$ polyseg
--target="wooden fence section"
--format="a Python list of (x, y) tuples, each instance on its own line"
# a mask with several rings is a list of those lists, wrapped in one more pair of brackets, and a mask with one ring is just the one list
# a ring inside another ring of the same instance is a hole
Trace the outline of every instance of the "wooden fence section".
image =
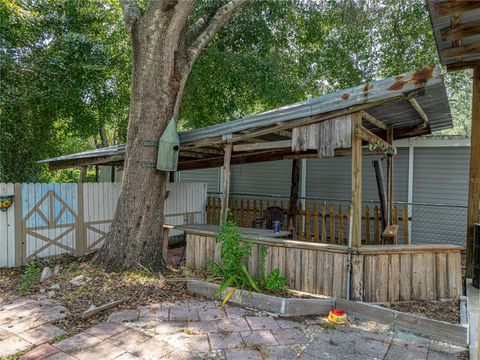
[[(351, 206), (333, 202), (327, 202), (307, 201), (304, 209), (300, 201), (298, 205), (297, 226), (297, 238), (306, 241), (347, 245), (348, 239)], [(233, 198), (229, 200), (230, 212), (235, 222), (241, 227), (251, 227), (252, 220), (262, 217), (265, 209), (271, 206), (278, 206), (287, 210), (290, 202), (281, 200), (243, 199)], [(363, 208), (362, 225), (363, 244), (371, 245), (380, 244), (382, 231), (381, 226), (381, 214), (379, 206), (365, 204)], [(392, 221), (394, 225), (399, 225), (401, 230), (399, 234), (399, 243), (409, 244), (409, 227), (408, 204), (401, 205), (395, 205), (392, 215)], [(221, 200), (217, 197), (209, 197), (207, 203), (207, 224), (219, 224)], [(281, 227), (286, 231), (286, 221)]]
[[(445, 298), (457, 298), (462, 295), (460, 256), (461, 247), (453, 245), (403, 245), (377, 246), (368, 245), (353, 249), (350, 297), (356, 300), (372, 302), (387, 302), (417, 300), (437, 300)], [(249, 271), (254, 277), (259, 275), (260, 258), (259, 248), (262, 244), (267, 246), (268, 251), (265, 260), (265, 274), (277, 267), (286, 279), (289, 288), (310, 293), (345, 298), (346, 294), (348, 261), (348, 251), (347, 246), (266, 238), (253, 238), (245, 235), (242, 241), (252, 241), (254, 245), (248, 264)], [(211, 260), (219, 260), (221, 249), (213, 233), (184, 229), (187, 235), (186, 267), (198, 271), (208, 270)]]
[(352, 299), (373, 302), (423, 300), (435, 300), (447, 298), (457, 298), (462, 295), (461, 256), (461, 247), (454, 245), (412, 245), (408, 246), (368, 246), (359, 249), (357, 254), (353, 255), (352, 266)]
[[(10, 267), (23, 265), (35, 258), (51, 257), (66, 254), (80, 256), (95, 250), (102, 245), (114, 215), (120, 193), (121, 183), (47, 183), (37, 184), (0, 184), (0, 195), (14, 195), (13, 205), (5, 212), (0, 212), (0, 267)], [(165, 223), (175, 225), (204, 222), (207, 194), (207, 183), (195, 183), (167, 183), (168, 196), (165, 203)], [(172, 230), (172, 236), (177, 233)]]
[[(260, 266), (262, 262), (260, 255), (260, 246), (265, 245), (267, 250), (264, 260), (264, 273), (267, 274), (278, 267), (281, 275), (285, 277), (289, 288), (310, 293), (319, 294), (336, 297), (345, 297), (347, 275), (347, 252), (344, 246), (339, 249), (337, 245), (311, 244), (322, 246), (321, 250), (311, 247), (309, 243), (291, 242), (297, 244), (293, 246), (286, 241), (278, 240), (274, 242), (263, 241), (256, 239), (251, 239), (254, 243), (252, 254), (248, 260), (247, 266), (250, 274), (256, 278), (260, 275)], [(221, 248), (212, 235), (192, 234), (187, 233), (186, 266), (191, 269), (198, 271), (208, 270), (212, 260), (219, 260)]]

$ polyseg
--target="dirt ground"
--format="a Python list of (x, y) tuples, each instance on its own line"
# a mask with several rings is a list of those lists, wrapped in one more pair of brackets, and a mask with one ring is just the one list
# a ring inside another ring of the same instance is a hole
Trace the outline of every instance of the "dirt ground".
[[(120, 273), (109, 273), (98, 267), (92, 265), (85, 259), (62, 258), (61, 260), (37, 263), (40, 268), (47, 265), (53, 270), (56, 264), (60, 264), (61, 270), (58, 275), (32, 285), (26, 293), (21, 293), (20, 288), (24, 280), (22, 275), (25, 271), (25, 267), (14, 269), (0, 269), (0, 302), (10, 301), (27, 296), (51, 296), (68, 309), (68, 315), (54, 324), (70, 334), (75, 334), (97, 323), (105, 321), (110, 313), (124, 309), (136, 309), (139, 305), (192, 298), (192, 295), (187, 292), (185, 278), (182, 278), (180, 272), (172, 268), (168, 269), (165, 276), (144, 271)], [(117, 300), (123, 300), (123, 303), (111, 309), (87, 319), (82, 319), (82, 313), (92, 305), (99, 306)], [(71, 280), (82, 274), (85, 278), (81, 285), (74, 285)], [(53, 291), (51, 286), (53, 286), (60, 289)]]
[[(146, 271), (120, 273), (109, 273), (98, 267), (91, 265), (88, 258), (78, 259), (67, 257), (54, 261), (37, 263), (39, 268), (48, 265), (52, 270), (57, 263), (62, 268), (59, 274), (43, 282), (33, 284), (25, 294), (20, 293), (20, 287), (24, 281), (22, 275), (25, 271), (25, 267), (14, 269), (0, 269), (0, 301), (10, 301), (26, 295), (34, 295), (44, 296), (49, 293), (53, 294), (50, 288), (54, 285), (59, 285), (59, 290), (55, 291), (54, 298), (62, 303), (68, 310), (68, 315), (56, 324), (70, 334), (74, 334), (88, 327), (105, 320), (111, 312), (121, 309), (139, 308), (137, 306), (163, 301), (172, 301), (194, 297), (186, 291), (186, 279), (179, 270), (170, 267), (164, 276)], [(458, 324), (459, 320), (459, 303), (455, 300), (430, 302), (407, 302), (381, 305), (397, 311), (415, 313), (433, 319)], [(116, 300), (123, 300), (123, 303), (108, 311), (103, 312), (86, 320), (82, 319), (82, 313), (92, 305), (98, 306)], [(84, 275), (88, 279), (79, 286), (69, 282), (80, 275)], [(302, 297), (306, 294), (297, 293), (287, 295)]]
[(434, 301), (430, 302), (424, 301), (407, 302), (387, 304), (382, 305), (393, 310), (410, 313), (412, 313), (432, 319), (448, 322), (454, 324), (458, 324), (460, 320), (460, 306), (458, 300), (446, 300), (444, 301)]

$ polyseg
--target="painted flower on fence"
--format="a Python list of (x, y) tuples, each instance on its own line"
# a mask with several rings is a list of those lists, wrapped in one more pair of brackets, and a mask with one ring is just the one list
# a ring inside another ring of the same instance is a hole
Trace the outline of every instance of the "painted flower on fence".
[(7, 196), (0, 196), (0, 210), (2, 211), (6, 211), (12, 204), (14, 195), (9, 195)]

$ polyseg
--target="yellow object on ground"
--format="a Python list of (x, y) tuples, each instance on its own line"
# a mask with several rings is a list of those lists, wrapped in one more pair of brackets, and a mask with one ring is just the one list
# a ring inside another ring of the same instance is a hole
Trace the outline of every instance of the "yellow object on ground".
[(339, 309), (335, 309), (331, 310), (328, 316), (328, 321), (334, 324), (341, 325), (345, 325), (347, 322), (347, 316), (345, 312), (343, 310)]

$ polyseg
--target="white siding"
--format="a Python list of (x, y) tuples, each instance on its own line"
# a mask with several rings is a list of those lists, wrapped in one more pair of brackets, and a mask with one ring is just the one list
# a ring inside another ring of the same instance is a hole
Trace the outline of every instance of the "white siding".
[[(307, 197), (315, 197), (329, 199), (336, 199), (350, 201), (351, 197), (351, 157), (337, 157), (339, 158), (307, 159)], [(396, 201), (407, 201), (408, 183), (408, 149), (401, 148), (398, 152), (394, 159), (394, 192)], [(374, 169), (371, 162), (375, 159), (381, 159), (381, 157), (365, 156), (363, 159), (362, 173), (363, 177), (362, 183), (363, 187), (363, 200), (378, 201), (378, 194)], [(384, 175), (386, 179), (386, 159), (382, 162)]]
[(280, 161), (274, 161), (248, 164), (236, 165), (232, 166), (231, 183), (230, 193), (236, 193), (261, 194), (270, 194), (287, 196), (288, 197), (290, 193), (291, 172), (292, 166), (292, 160), (284, 160)]
[(211, 192), (217, 193), (221, 191), (220, 186), (220, 168), (206, 168), (208, 169), (203, 169), (184, 171), (179, 171), (179, 178), (178, 178), (180, 182), (206, 182), (208, 185), (208, 191)]

